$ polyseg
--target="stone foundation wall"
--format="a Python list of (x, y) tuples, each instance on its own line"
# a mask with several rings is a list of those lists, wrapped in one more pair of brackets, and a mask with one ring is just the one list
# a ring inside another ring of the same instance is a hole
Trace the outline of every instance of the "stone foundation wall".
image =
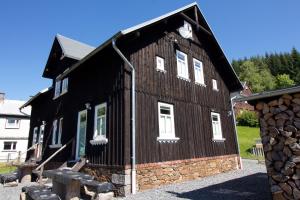
[(117, 188), (117, 196), (127, 196), (131, 191), (131, 170), (129, 169), (125, 169), (125, 167), (117, 166), (108, 166), (94, 165), (90, 164), (85, 166), (80, 170), (80, 172), (88, 174), (94, 176), (97, 181), (103, 182), (112, 182)]
[[(239, 165), (239, 159), (238, 155), (228, 155), (224, 156), (208, 157), (203, 158), (183, 160), (163, 162), (157, 163), (139, 164), (136, 166), (137, 170), (137, 190), (144, 190), (158, 187), (162, 185), (176, 183), (208, 176), (232, 170), (237, 169)], [(114, 183), (118, 188), (118, 196), (125, 196), (131, 193), (131, 166), (119, 167), (111, 167), (107, 166), (93, 165), (89, 164), (84, 167), (81, 172), (94, 176), (98, 181), (108, 181)]]
[(176, 183), (200, 178), (232, 170), (237, 169), (239, 165), (239, 160), (238, 155), (227, 155), (225, 156), (207, 157), (203, 158), (183, 160), (175, 161), (171, 161), (158, 163), (142, 164), (137, 166), (137, 181), (139, 190), (149, 189), (158, 187), (162, 185)]

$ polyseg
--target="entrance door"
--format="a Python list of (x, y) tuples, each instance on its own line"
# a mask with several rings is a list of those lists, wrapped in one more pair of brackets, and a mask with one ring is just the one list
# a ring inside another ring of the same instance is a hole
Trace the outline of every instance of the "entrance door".
[(78, 159), (81, 157), (85, 155), (86, 136), (87, 118), (87, 110), (83, 110), (78, 113), (78, 118), (77, 131), (77, 135), (76, 152), (76, 159)]

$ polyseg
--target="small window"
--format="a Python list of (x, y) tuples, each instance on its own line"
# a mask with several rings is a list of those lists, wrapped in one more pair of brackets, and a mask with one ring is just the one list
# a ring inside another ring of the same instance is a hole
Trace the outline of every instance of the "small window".
[(212, 80), (212, 84), (213, 90), (214, 90), (218, 91), (218, 87), (217, 80), (213, 79)]
[(204, 80), (203, 67), (203, 63), (200, 61), (196, 59), (193, 59), (194, 68), (195, 78), (195, 82), (199, 84), (205, 85)]
[(60, 96), (61, 88), (61, 81), (59, 80), (60, 81), (56, 81), (55, 85), (55, 89), (54, 98), (58, 98), (56, 97)]
[(164, 63), (164, 58), (157, 56), (156, 57), (156, 69), (159, 71), (165, 72)]
[(189, 80), (188, 65), (187, 59), (187, 55), (184, 53), (180, 51), (176, 50), (177, 66), (177, 73), (178, 77), (184, 79)]
[(41, 125), (40, 127), (39, 134), (38, 143), (42, 144), (43, 143), (44, 133), (45, 125)]
[(94, 130), (94, 140), (99, 140), (104, 139), (106, 138), (107, 122), (106, 124), (107, 118), (107, 104), (105, 103), (103, 103), (95, 107), (95, 113)]
[(217, 140), (221, 140), (223, 139), (222, 135), (222, 131), (220, 118), (220, 114), (218, 113), (213, 112), (211, 113), (212, 127), (213, 135), (213, 139)]
[(68, 78), (64, 78), (66, 79), (63, 79), (62, 84), (62, 90), (61, 94), (63, 94), (67, 92), (68, 90)]
[(53, 121), (52, 130), (52, 145), (58, 144), (57, 143), (57, 139), (56, 141), (57, 135), (57, 120), (55, 120)]
[(38, 140), (37, 136), (38, 138), (38, 127), (34, 127), (33, 132), (32, 145), (35, 145), (37, 142), (37, 138)]
[(18, 129), (20, 125), (20, 121), (19, 119), (11, 118), (7, 118), (5, 128), (8, 129)]
[(15, 151), (16, 149), (17, 142), (6, 142), (5, 140), (4, 145), (4, 146), (3, 150), (6, 151)]
[(159, 127), (159, 136), (158, 140), (177, 140), (180, 139), (175, 137), (174, 116), (173, 105), (159, 102), (158, 105), (158, 109)]

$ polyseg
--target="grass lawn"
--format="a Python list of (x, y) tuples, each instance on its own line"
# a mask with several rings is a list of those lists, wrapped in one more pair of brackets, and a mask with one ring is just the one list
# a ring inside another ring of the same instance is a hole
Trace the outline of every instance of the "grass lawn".
[(244, 126), (237, 126), (238, 137), (239, 141), (240, 149), (240, 153), (242, 158), (253, 159), (264, 159), (261, 157), (257, 157), (250, 153), (250, 149), (255, 145), (255, 140), (260, 138), (259, 132), (259, 128), (248, 127)]
[(0, 174), (3, 174), (11, 172), (17, 169), (16, 168), (16, 167), (8, 165), (5, 163), (0, 163)]

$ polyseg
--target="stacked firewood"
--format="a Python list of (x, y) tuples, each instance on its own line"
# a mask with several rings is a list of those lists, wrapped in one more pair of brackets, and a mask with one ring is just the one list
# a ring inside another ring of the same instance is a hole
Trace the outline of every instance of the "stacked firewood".
[(272, 195), (273, 193), (273, 199), (300, 199), (300, 143), (299, 145), (300, 137), (300, 94), (290, 95), (286, 94), (276, 99), (265, 102), (258, 102), (256, 105), (256, 109), (259, 113), (262, 141), (265, 155), (265, 159)]

